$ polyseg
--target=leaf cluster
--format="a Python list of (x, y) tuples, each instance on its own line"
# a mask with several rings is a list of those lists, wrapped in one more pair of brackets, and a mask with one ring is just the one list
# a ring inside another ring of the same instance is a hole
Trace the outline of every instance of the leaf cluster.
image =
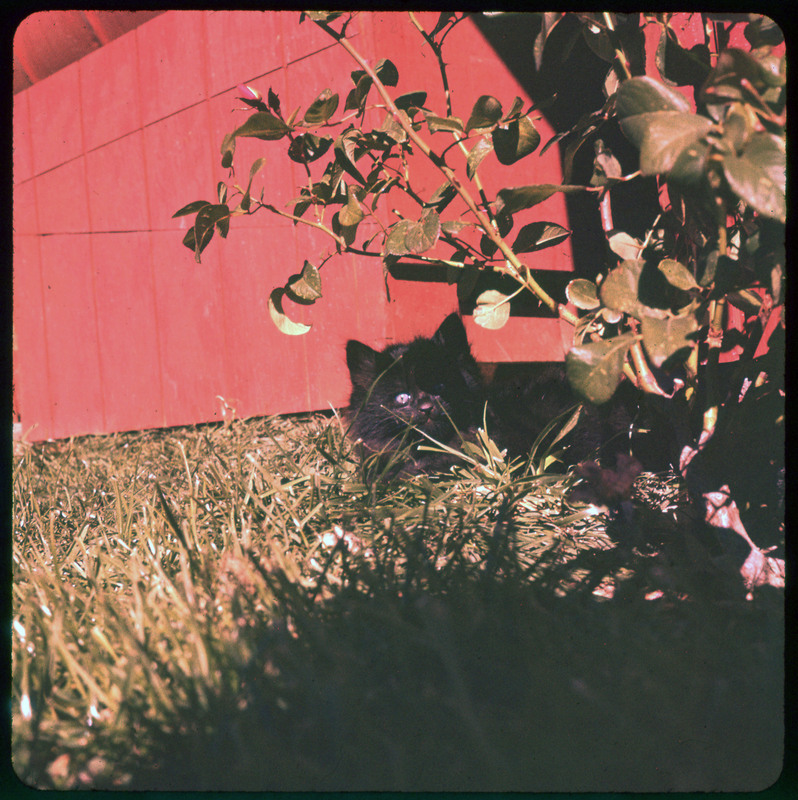
[[(541, 139), (529, 107), (517, 96), (506, 110), (499, 99), (486, 95), (476, 99), (465, 122), (453, 114), (449, 105), (444, 111), (427, 106), (428, 91), (416, 89), (393, 96), (387, 104), (381, 94), (399, 83), (399, 72), (391, 59), (382, 59), (374, 66), (351, 71), (351, 86), (341, 107), (340, 94), (325, 87), (303, 112), (299, 107), (285, 118), (278, 98), (270, 88), (267, 99), (240, 98), (255, 110), (243, 123), (225, 137), (221, 147), (221, 166), (231, 170), (230, 195), (238, 200), (237, 205), (225, 202), (225, 193), (216, 204), (198, 200), (183, 207), (174, 216), (197, 214), (183, 242), (194, 251), (197, 262), (215, 232), (226, 237), (230, 217), (253, 214), (263, 209), (324, 231), (334, 243), (336, 252), (352, 252), (377, 258), (386, 270), (400, 259), (447, 265), (455, 282), (473, 285), (475, 271), (507, 269), (496, 239), (512, 230), (514, 215), (569, 187), (549, 186), (503, 190), (486, 208), (487, 216), (470, 220), (455, 216), (446, 219), (445, 211), (462, 190), (454, 168), (464, 168), (469, 181), (481, 189), (477, 170), (491, 153), (501, 165), (512, 165), (536, 151)], [(246, 189), (234, 182), (235, 142), (241, 136), (286, 143), (285, 156), (304, 166), (307, 179), (288, 211), (252, 195), (252, 180), (265, 164), (262, 157), (252, 164)], [(560, 243), (570, 232), (556, 223), (540, 221), (522, 227), (514, 239), (514, 252), (529, 253)], [(430, 196), (420, 196), (413, 183), (413, 166), (422, 133), (430, 136), (430, 144), (423, 140), (420, 150), (443, 171), (444, 182)], [(280, 301), (286, 296), (295, 301), (288, 285), (271, 293), (270, 314), (284, 333), (300, 334), (311, 328), (290, 320)], [(419, 213), (386, 224), (377, 204), (399, 192), (412, 199)], [(433, 30), (422, 34), (438, 55), (445, 37), (464, 16), (443, 13)], [(307, 18), (349, 47), (344, 35), (329, 26), (342, 15), (307, 14)], [(436, 254), (439, 243), (449, 247), (449, 258)], [(317, 297), (303, 297), (301, 302), (312, 302), (321, 296), (319, 285)], [(455, 165), (452, 153), (460, 153), (461, 162)], [(368, 231), (358, 246), (361, 229)], [(474, 242), (474, 228), (480, 238)]]
[[(753, 49), (728, 48), (729, 28), (719, 19), (705, 14), (705, 30), (713, 30), (716, 39), (684, 48), (667, 14), (640, 17), (637, 22), (621, 15), (582, 15), (578, 32), (609, 65), (605, 88), (608, 98), (603, 108), (589, 114), (557, 139), (566, 142), (566, 164), (584, 143), (593, 140), (596, 150), (591, 183), (606, 190), (608, 259), (595, 280), (577, 279), (567, 287), (567, 298), (580, 312), (575, 345), (567, 356), (568, 374), (578, 391), (596, 403), (609, 399), (626, 373), (644, 390), (663, 395), (654, 373), (680, 364), (689, 383), (700, 383), (697, 365), (717, 358), (727, 307), (737, 307), (748, 318), (743, 335), (748, 356), (755, 351), (770, 310), (783, 301), (784, 268), (783, 227), (786, 219), (785, 60), (773, 54), (773, 46), (780, 43), (779, 29), (755, 14), (745, 18), (745, 34)], [(656, 178), (662, 212), (642, 241), (612, 224), (609, 201), (614, 185), (640, 176)], [(639, 152), (639, 169), (626, 179), (617, 160), (595, 134), (616, 124)], [(630, 72), (637, 40), (644, 25), (658, 25), (661, 36), (654, 61), (660, 78)], [(539, 57), (552, 30), (563, 15), (547, 15), (535, 45)], [(688, 87), (696, 99), (693, 104), (679, 87)], [(717, 46), (717, 58), (710, 58), (710, 44)]]
[[(772, 309), (783, 301), (785, 197), (785, 60), (773, 50), (781, 42), (778, 28), (755, 13), (728, 21), (712, 13), (701, 15), (705, 41), (684, 47), (669, 14), (576, 13), (571, 39), (556, 57), (566, 61), (579, 37), (606, 68), (604, 105), (589, 111), (570, 129), (558, 132), (541, 150), (533, 104), (483, 95), (472, 102), (468, 115), (455, 116), (443, 54), (444, 41), (464, 15), (442, 13), (433, 29), (426, 32), (412, 13), (408, 16), (437, 60), (446, 97), (444, 108), (431, 107), (425, 86), (394, 93), (401, 76), (389, 57), (369, 66), (345, 34), (352, 15), (312, 13), (303, 17), (327, 32), (358, 63), (343, 103), (331, 88), (321, 89), (307, 107), (283, 116), (278, 97), (270, 89), (266, 100), (243, 98), (254, 112), (224, 139), (220, 154), (232, 180), (218, 184), (216, 203), (197, 201), (176, 213), (197, 215), (184, 240), (198, 258), (216, 231), (226, 237), (230, 217), (268, 211), (324, 232), (335, 246), (333, 255), (345, 252), (376, 258), (385, 271), (400, 262), (444, 266), (462, 301), (470, 297), (480, 272), (498, 272), (517, 281), (518, 291), (508, 294), (491, 289), (472, 299), (476, 324), (495, 330), (507, 323), (516, 294), (527, 291), (574, 326), (574, 344), (567, 356), (568, 375), (581, 396), (598, 403), (608, 400), (625, 376), (645, 391), (668, 396), (657, 375), (677, 368), (689, 394), (701, 381), (700, 364), (717, 362), (730, 306), (745, 314), (743, 351), (753, 354)], [(561, 243), (571, 232), (557, 223), (529, 217), (537, 205), (557, 193), (595, 196), (608, 243), (595, 260), (595, 274), (572, 281), (563, 298), (550, 297), (521, 257)], [(262, 170), (263, 158), (252, 163), (246, 188), (235, 183), (234, 142), (242, 135), (284, 145), (287, 158), (303, 165), (307, 179), (286, 211), (253, 194), (253, 179)], [(563, 148), (565, 183), (504, 186), (488, 197), (480, 180), (480, 167), (494, 157), (500, 165), (512, 165), (557, 143)], [(273, 321), (286, 334), (303, 334), (312, 326), (292, 321), (284, 300), (310, 305), (322, 296), (320, 268), (306, 261), (302, 273), (271, 293), (269, 307)], [(641, 240), (612, 219), (612, 198), (620, 185), (642, 198), (655, 186), (661, 211)], [(598, 135), (616, 129), (623, 133), (640, 154), (635, 169), (628, 173)], [(540, 29), (531, 47), (539, 68), (552, 32), (569, 14), (542, 13)], [(594, 147), (593, 173), (586, 185), (571, 182), (575, 155), (586, 143)], [(416, 191), (415, 171), (420, 159), (433, 164), (443, 181), (431, 195)], [(417, 211), (387, 222), (385, 210), (399, 193), (410, 199)], [(660, 30), (654, 65), (647, 65), (641, 43), (646, 25)], [(728, 47), (729, 31), (742, 23), (750, 50)]]

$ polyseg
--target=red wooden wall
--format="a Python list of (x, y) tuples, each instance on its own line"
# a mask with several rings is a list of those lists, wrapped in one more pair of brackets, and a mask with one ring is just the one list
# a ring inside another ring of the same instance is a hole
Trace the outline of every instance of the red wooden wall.
[[(213, 198), (215, 184), (227, 176), (220, 164), (219, 146), (224, 135), (246, 118), (234, 87), (241, 82), (278, 93), (284, 109), (305, 108), (326, 87), (346, 97), (355, 63), (312, 23), (298, 24), (297, 12), (219, 11), (172, 11), (135, 19), (102, 16), (102, 12), (41, 12), (23, 23), (14, 42), (17, 65), (25, 68), (14, 98), (14, 402), (22, 433), (30, 440), (220, 420), (225, 402), (241, 417), (340, 406), (346, 402), (349, 384), (343, 357), (346, 339), (358, 337), (376, 346), (432, 331), (457, 302), (453, 285), (389, 279), (391, 301), (387, 301), (380, 263), (351, 256), (333, 258), (322, 271), (324, 299), (311, 308), (291, 307), (291, 315), (314, 326), (305, 337), (284, 337), (272, 324), (266, 307), (270, 290), (330, 247), (318, 233), (262, 212), (233, 222), (229, 239), (213, 241), (199, 266), (180, 241), (192, 218), (171, 218), (188, 201)], [(389, 55), (399, 68), (398, 92), (426, 89), (430, 108), (444, 108), (437, 65), (403, 14), (361, 14), (350, 28), (360, 51), (372, 62)], [(446, 54), (457, 116), (466, 119), (477, 96), (490, 93), (509, 106), (516, 95), (527, 95), (470, 21), (458, 25), (447, 40)], [(515, 317), (498, 333), (466, 325), (479, 361), (562, 359), (564, 334), (556, 320)], [(303, 177), (297, 164), (287, 163), (278, 144), (240, 138), (235, 161), (242, 179), (254, 159), (263, 155), (269, 160), (257, 179), (286, 203)], [(480, 169), (488, 194), (502, 186), (561, 181), (557, 147), (513, 165)], [(533, 268), (571, 270), (570, 241), (529, 257)], [(569, 227), (564, 202), (558, 193), (535, 209), (541, 217)], [(73, 38), (63, 66), (54, 50), (36, 60), (36, 41), (55, 47), (69, 22)], [(436, 188), (443, 180), (430, 167), (419, 189)], [(554, 133), (542, 119), (538, 124), (544, 143)], [(438, 13), (420, 15), (429, 31)], [(646, 29), (649, 50), (656, 46), (655, 31)]]
[[(340, 256), (323, 269), (324, 299), (312, 308), (292, 308), (292, 315), (314, 325), (305, 337), (288, 337), (278, 333), (267, 313), (268, 293), (328, 244), (308, 228), (296, 227), (264, 212), (233, 224), (229, 239), (213, 241), (198, 266), (180, 240), (191, 219), (171, 217), (187, 201), (212, 197), (216, 182), (226, 177), (218, 158), (222, 136), (246, 118), (234, 88), (243, 81), (265, 91), (272, 86), (285, 108), (306, 107), (326, 86), (346, 97), (355, 63), (311, 23), (298, 24), (298, 14), (248, 11), (168, 11), (115, 38), (20, 91), (14, 97), (14, 366), (15, 412), (28, 440), (220, 420), (224, 401), (243, 416), (326, 408), (346, 403), (349, 384), (343, 357), (345, 340), (358, 337), (376, 345), (433, 330), (446, 312), (456, 307), (454, 286), (390, 280), (391, 303), (387, 301), (379, 263)], [(416, 59), (422, 50), (420, 36), (392, 13), (360, 16), (353, 28), (359, 49), (372, 61), (390, 54), (400, 72), (399, 92), (426, 88), (434, 105), (443, 99), (431, 58)], [(454, 110), (465, 119), (476, 96), (489, 92), (510, 102), (521, 90), (474, 27), (465, 22), (450, 37), (452, 88), (468, 105)], [(289, 201), (301, 177), (297, 164), (286, 165), (272, 144), (246, 138), (238, 141), (236, 163), (243, 176), (256, 156), (270, 159), (260, 177)], [(514, 357), (512, 329), (493, 337), (468, 323), (478, 356), (487, 361)], [(555, 149), (544, 159), (531, 159), (523, 182), (560, 180)], [(547, 322), (548, 342), (538, 357), (561, 357), (558, 327)], [(546, 267), (569, 268), (569, 245), (548, 254)], [(59, 12), (42, 12), (34, 21), (41, 30), (59, 26)], [(547, 216), (565, 224), (564, 205), (554, 197)], [(17, 51), (30, 63), (31, 53), (19, 35)], [(421, 15), (429, 28), (438, 15)], [(503, 176), (491, 176), (488, 189)]]

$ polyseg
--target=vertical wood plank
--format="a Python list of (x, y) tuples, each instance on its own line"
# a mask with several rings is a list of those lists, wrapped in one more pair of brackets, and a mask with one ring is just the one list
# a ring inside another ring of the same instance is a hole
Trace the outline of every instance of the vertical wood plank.
[[(270, 227), (253, 227), (241, 235), (229, 238), (220, 248), (224, 279), (224, 303), (223, 316), (226, 340), (230, 357), (230, 385), (221, 392), (240, 417), (305, 410), (308, 402), (307, 392), (306, 343), (303, 337), (286, 336), (277, 330), (269, 315), (268, 300), (271, 289), (283, 283), (292, 268), (286, 264), (285, 254), (294, 251), (293, 230), (290, 224), (276, 224)], [(289, 311), (295, 317), (299, 317), (292, 303)]]
[(139, 105), (139, 93), (135, 90), (138, 70), (136, 34), (131, 33), (113, 41), (86, 56), (79, 63), (80, 94), (85, 146), (87, 152), (113, 141), (140, 128), (141, 109)]
[(113, 431), (157, 427), (165, 423), (162, 393), (152, 278), (149, 266), (150, 250), (148, 233), (96, 233), (92, 238), (94, 280), (97, 298), (99, 345), (106, 427)]
[(161, 361), (163, 373), (164, 413), (166, 425), (177, 425), (210, 420), (218, 417), (216, 396), (224, 392), (223, 378), (224, 360), (222, 313), (217, 275), (219, 251), (208, 252), (202, 263), (187, 270), (180, 238), (169, 231), (154, 231), (151, 236), (155, 273), (156, 314), (160, 341)]
[(13, 179), (15, 186), (30, 179), (34, 175), (31, 139), (31, 130), (29, 100), (29, 92), (24, 91), (15, 95), (13, 108), (12, 121)]
[(57, 438), (83, 433), (101, 433), (106, 431), (92, 280), (89, 234), (63, 236), (58, 234), (41, 238), (42, 277), (50, 371), (53, 425), (51, 435)]
[(88, 218), (88, 202), (84, 160), (82, 157), (71, 161), (41, 175), (37, 179), (37, 205), (39, 232), (43, 235), (66, 233), (87, 233), (90, 229)]
[(146, 231), (150, 228), (147, 201), (147, 182), (143, 162), (143, 134), (138, 131), (87, 153), (85, 160), (87, 180), (90, 228), (92, 232), (127, 231)]
[(13, 372), (15, 401), (23, 426), (23, 433), (32, 441), (49, 438), (53, 435), (52, 400), (49, 378), (50, 374), (45, 323), (39, 247), (40, 237), (16, 234), (14, 240), (13, 322), (14, 330)]
[(206, 17), (208, 52), (211, 56), (208, 61), (209, 79), (209, 96), (213, 97), (240, 84), (263, 79), (263, 75), (273, 75), (284, 65), (281, 20), (286, 12), (264, 11), (242, 11), (233, 12), (209, 13)]
[(30, 109), (30, 132), (34, 174), (39, 174), (70, 161), (84, 152), (81, 122), (79, 111), (79, 65), (77, 61), (28, 89)]
[(202, 60), (207, 59), (204, 29), (204, 11), (187, 11), (167, 12), (136, 29), (135, 34), (139, 41), (138, 54), (138, 79), (143, 90), (141, 94), (142, 121), (146, 125), (193, 106), (206, 98), (206, 84)]

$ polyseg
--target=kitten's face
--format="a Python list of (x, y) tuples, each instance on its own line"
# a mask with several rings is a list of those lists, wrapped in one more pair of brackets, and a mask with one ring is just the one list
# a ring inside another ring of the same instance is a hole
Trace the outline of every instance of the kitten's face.
[(455, 424), (462, 421), (461, 405), (467, 389), (461, 377), (441, 347), (424, 340), (406, 345), (395, 346), (377, 355), (370, 396), (365, 407), (382, 418), (382, 430), (401, 431), (410, 424), (432, 436), (442, 436), (453, 432), (449, 416)]
[(425, 439), (417, 433), (407, 434), (409, 425), (438, 440), (448, 442), (458, 430), (463, 431), (476, 421), (481, 402), (480, 387), (477, 368), (470, 353), (462, 324), (455, 315), (448, 317), (431, 339), (419, 338), (409, 343), (391, 346), (382, 351), (376, 351), (360, 342), (350, 341), (347, 346), (347, 361), (352, 381), (351, 410), (354, 414), (353, 432), (375, 451), (396, 444), (403, 438), (410, 441)]

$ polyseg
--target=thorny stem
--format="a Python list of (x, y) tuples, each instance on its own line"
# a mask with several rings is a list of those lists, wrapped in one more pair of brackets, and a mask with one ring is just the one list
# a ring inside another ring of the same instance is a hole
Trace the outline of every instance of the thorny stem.
[(616, 58), (623, 72), (626, 79), (630, 79), (632, 76), (626, 56), (624, 52), (620, 47), (617, 41), (617, 37), (610, 13), (608, 12), (603, 12), (603, 16), (608, 29), (610, 33)]
[(319, 222), (315, 223), (305, 219), (283, 211), (270, 204), (261, 204), (260, 207), (264, 208), (275, 214), (305, 225), (321, 230), (339, 244), (342, 248), (346, 248), (346, 243), (342, 237), (336, 234), (326, 226)]
[[(374, 257), (382, 257), (382, 253), (374, 251), (360, 249), (347, 246), (343, 238), (338, 235), (321, 223), (314, 223), (310, 221), (282, 211), (272, 205), (266, 204), (259, 204), (259, 208), (263, 208), (273, 213), (291, 220), (295, 222), (301, 223), (320, 230), (332, 238), (342, 248), (353, 254)], [(402, 259), (410, 258), (433, 263), (440, 263), (449, 266), (460, 268), (464, 266), (462, 263), (437, 257), (433, 259), (416, 254), (409, 253), (403, 255)], [(384, 229), (384, 227), (375, 216), (375, 221)]]
[(579, 319), (572, 312), (554, 300), (537, 282), (532, 276), (528, 267), (522, 263), (512, 249), (493, 226), (487, 215), (482, 212), (467, 189), (454, 172), (401, 115), (392, 98), (374, 70), (348, 40), (321, 21), (316, 21), (317, 25), (335, 39), (372, 79), (372, 83), (384, 101), (389, 112), (415, 145), (443, 174), (459, 195), (491, 241), (495, 244), (515, 271), (505, 270), (511, 275), (524, 284), (552, 311), (570, 323), (575, 325)]
[[(451, 117), (453, 113), (451, 101), (451, 95), (445, 63), (442, 56), (442, 47), (433, 40), (416, 18), (415, 14), (411, 11), (409, 15), (411, 21), (421, 34), (436, 57), (438, 63), (445, 95), (447, 116)], [(491, 224), (496, 227), (489, 209), (489, 203), (484, 191), (479, 175), (475, 172), (472, 180), (478, 191), (483, 204), (491, 217)], [(461, 136), (457, 131), (451, 131), (457, 145), (467, 159), (469, 154)]]

